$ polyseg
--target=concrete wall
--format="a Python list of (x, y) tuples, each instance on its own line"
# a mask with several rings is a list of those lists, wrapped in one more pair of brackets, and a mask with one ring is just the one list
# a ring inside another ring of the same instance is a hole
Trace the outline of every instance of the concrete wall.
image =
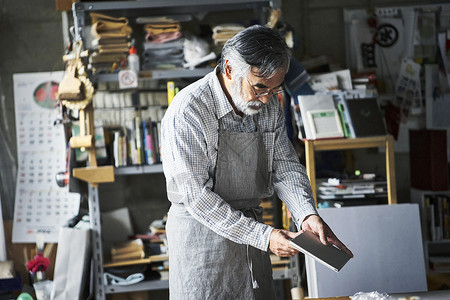
[[(0, 142), (8, 145), (15, 160), (17, 155), (16, 148), (12, 73), (55, 71), (64, 70), (61, 58), (64, 53), (64, 45), (62, 29), (62, 13), (55, 10), (55, 1), (41, 0), (36, 0), (32, 2), (25, 0), (1, 1), (0, 22), (0, 128), (4, 138), (0, 137)], [(428, 3), (423, 1), (386, 1), (330, 0), (282, 0), (283, 14), (283, 19), (293, 27), (296, 35), (301, 41), (300, 48), (295, 51), (295, 56), (299, 59), (321, 55), (326, 55), (334, 65), (345, 67), (345, 52), (343, 18), (343, 7), (353, 7), (386, 6), (417, 3)], [(396, 154), (396, 165), (399, 201), (404, 202), (409, 202), (409, 154)], [(356, 162), (362, 165), (360, 169), (369, 172), (384, 168), (384, 154), (363, 151), (359, 154), (355, 154)], [(5, 219), (11, 219), (13, 206), (10, 200), (2, 194), (2, 201)], [(0, 159), (7, 159), (4, 153), (0, 153)], [(122, 186), (126, 190), (128, 185)]]
[(11, 144), (12, 152), (16, 153), (15, 134), (13, 89), (12, 74), (17, 73), (57, 71), (63, 70), (62, 56), (64, 53), (64, 48), (62, 30), (62, 17), (60, 12), (56, 11), (54, 1), (42, 0), (37, 0), (32, 2), (24, 0), (17, 0), (13, 1), (2, 1), (0, 20), (0, 40), (1, 42), (0, 53), (1, 60), (0, 65), (0, 74), (2, 82), (2, 88), (5, 95), (5, 100), (1, 107), (2, 111), (1, 117), (3, 122), (1, 122), (2, 130), (8, 129), (6, 133)]
[[(62, 31), (62, 17), (60, 12), (56, 11), (54, 1), (44, 0), (29, 1), (25, 0), (0, 1), (0, 128), (2, 135), (0, 135), (0, 145), (10, 148), (13, 159), (6, 155), (5, 151), (0, 152), (0, 166), (5, 166), (6, 162), (16, 163), (16, 135), (14, 113), (13, 84), (12, 77), (14, 73), (57, 71), (63, 70), (62, 56), (64, 52), (64, 47)], [(4, 213), (4, 219), (11, 219), (13, 211), (13, 200), (5, 191), (8, 187), (4, 186), (8, 176), (16, 177), (14, 171), (9, 168), (1, 173), (4, 178), (0, 178), (2, 189), (2, 205)]]
[(415, 0), (409, 1), (393, 0), (389, 1), (383, 0), (300, 0), (282, 0), (283, 16), (283, 20), (290, 24), (301, 41), (301, 47), (295, 53), (296, 57), (312, 57), (322, 55), (327, 56), (331, 62), (337, 66), (345, 68), (344, 18), (344, 9), (370, 8), (373, 7), (386, 7), (406, 5), (428, 4), (434, 1), (423, 1)]

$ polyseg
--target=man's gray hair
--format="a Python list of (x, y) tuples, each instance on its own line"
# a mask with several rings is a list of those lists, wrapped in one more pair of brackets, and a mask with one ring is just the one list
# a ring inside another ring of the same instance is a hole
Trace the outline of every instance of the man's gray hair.
[(238, 33), (226, 42), (222, 50), (221, 56), (218, 65), (220, 72), (224, 73), (225, 61), (228, 60), (233, 71), (237, 72), (236, 76), (241, 77), (249, 73), (253, 67), (257, 69), (256, 76), (270, 78), (276, 72), (289, 66), (291, 52), (282, 36), (276, 31), (261, 25), (254, 25), (245, 29)]

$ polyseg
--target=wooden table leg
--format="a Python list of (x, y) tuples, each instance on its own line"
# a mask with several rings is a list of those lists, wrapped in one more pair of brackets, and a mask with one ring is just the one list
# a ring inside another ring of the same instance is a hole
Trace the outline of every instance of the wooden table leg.
[(394, 148), (394, 142), (393, 137), (392, 135), (388, 135), (386, 139), (386, 171), (388, 200), (388, 204), (397, 204), (396, 183), (395, 171)]
[(315, 157), (313, 141), (306, 140), (305, 143), (305, 152), (306, 166), (307, 174), (309, 178), (311, 187), (312, 188), (313, 196), (316, 202), (316, 208), (317, 206), (317, 197), (315, 171)]

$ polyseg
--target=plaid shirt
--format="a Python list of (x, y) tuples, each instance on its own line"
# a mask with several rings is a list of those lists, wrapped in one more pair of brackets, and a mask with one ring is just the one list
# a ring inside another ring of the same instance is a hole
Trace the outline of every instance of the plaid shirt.
[[(267, 252), (272, 227), (246, 217), (239, 211), (233, 209), (217, 194), (212, 191), (218, 144), (218, 119), (223, 118), (224, 129), (237, 132), (254, 132), (256, 128), (254, 118), (246, 115), (242, 118), (234, 112), (221, 87), (215, 70), (201, 79), (180, 91), (172, 101), (162, 121), (161, 132), (161, 149), (164, 172), (167, 184), (167, 194), (171, 202), (184, 204), (188, 212), (198, 221), (220, 235), (237, 243), (250, 245)], [(273, 175), (273, 189), (288, 208), (298, 229), (306, 215), (317, 214), (311, 188), (304, 166), (300, 164), (295, 151), (286, 133), (284, 114), (280, 103), (274, 99), (262, 108), (258, 114), (257, 123), (258, 131), (275, 133), (274, 142), (264, 143)]]

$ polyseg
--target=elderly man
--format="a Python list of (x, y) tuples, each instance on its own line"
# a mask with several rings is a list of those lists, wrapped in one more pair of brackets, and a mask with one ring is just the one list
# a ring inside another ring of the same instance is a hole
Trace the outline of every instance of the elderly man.
[(168, 195), (171, 205), (166, 226), (169, 251), (169, 291), (171, 299), (275, 299), (269, 251), (281, 257), (290, 257), (298, 252), (289, 246), (289, 241), (299, 233), (276, 229), (263, 223), (260, 199), (272, 195), (274, 191), (289, 209), (298, 230), (309, 230), (318, 235), (323, 243), (331, 243), (351, 254), (318, 215), (305, 169), (300, 163), (286, 133), (283, 110), (277, 98), (289, 66), (290, 50), (277, 32), (263, 26), (256, 25), (239, 32), (224, 45), (219, 63), (216, 69), (198, 81), (181, 90), (173, 100), (162, 121), (161, 150)]

